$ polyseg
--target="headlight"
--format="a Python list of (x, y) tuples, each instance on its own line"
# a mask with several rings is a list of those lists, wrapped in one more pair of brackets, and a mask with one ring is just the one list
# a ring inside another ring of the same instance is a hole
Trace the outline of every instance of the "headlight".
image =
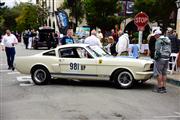
[(147, 71), (151, 70), (150, 65), (152, 64), (145, 64), (144, 69), (144, 71)]

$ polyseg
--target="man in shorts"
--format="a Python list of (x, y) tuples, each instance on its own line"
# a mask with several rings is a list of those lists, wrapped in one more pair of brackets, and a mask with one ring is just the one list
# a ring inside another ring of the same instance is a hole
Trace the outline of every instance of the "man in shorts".
[(154, 37), (156, 38), (155, 49), (155, 53), (154, 60), (155, 58), (154, 65), (154, 76), (157, 77), (157, 86), (154, 90), (153, 88), (153, 92), (161, 93), (165, 93), (167, 92), (166, 89), (166, 85), (167, 73), (169, 58), (165, 58), (160, 55), (159, 55), (161, 47), (162, 41), (164, 42), (168, 42), (166, 43), (170, 44), (170, 42), (169, 38), (162, 35), (161, 36), (162, 32), (160, 30), (156, 30), (154, 33)]

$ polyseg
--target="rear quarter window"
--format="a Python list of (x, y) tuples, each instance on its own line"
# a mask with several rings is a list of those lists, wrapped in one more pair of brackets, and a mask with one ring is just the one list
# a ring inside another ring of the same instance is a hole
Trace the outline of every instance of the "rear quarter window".
[(51, 50), (53, 51), (49, 51), (45, 53), (43, 53), (43, 56), (56, 56), (55, 50)]

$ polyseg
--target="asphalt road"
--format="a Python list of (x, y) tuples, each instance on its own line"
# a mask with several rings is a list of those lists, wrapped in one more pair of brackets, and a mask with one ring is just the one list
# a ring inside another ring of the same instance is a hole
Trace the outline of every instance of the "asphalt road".
[[(169, 84), (167, 86), (168, 93), (164, 94), (153, 93), (152, 90), (156, 82), (153, 78), (145, 83), (145, 84), (137, 86), (131, 89), (123, 90), (125, 89), (116, 89), (111, 82), (103, 81), (86, 81), (54, 80), (50, 85), (42, 86), (37, 86), (32, 83), (30, 76), (24, 75), (16, 71), (7, 70), (6, 57), (4, 52), (0, 51), (0, 120), (180, 120), (180, 88)], [(17, 52), (16, 56), (26, 56), (41, 52), (43, 50), (28, 50), (24, 49), (22, 44), (20, 44), (15, 48), (17, 48)]]

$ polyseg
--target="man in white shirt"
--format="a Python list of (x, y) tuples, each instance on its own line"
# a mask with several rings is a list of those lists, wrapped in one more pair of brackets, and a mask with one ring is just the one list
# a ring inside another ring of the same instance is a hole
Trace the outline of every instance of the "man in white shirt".
[(91, 46), (95, 46), (96, 45), (102, 47), (102, 45), (100, 41), (96, 36), (96, 31), (94, 30), (91, 31), (91, 36), (87, 37), (84, 41), (85, 44), (89, 44)]
[(116, 52), (118, 53), (117, 56), (124, 55), (128, 55), (128, 51), (129, 41), (129, 37), (127, 33), (124, 33), (124, 34), (120, 36), (116, 45)]
[(2, 46), (2, 51), (6, 50), (4, 51), (6, 52), (8, 67), (9, 65), (8, 69), (10, 69), (14, 70), (13, 61), (14, 63), (15, 51), (15, 44), (19, 43), (18, 42), (17, 37), (16, 39), (15, 35), (11, 34), (11, 31), (10, 30), (6, 30), (6, 35), (3, 36), (1, 44)]

